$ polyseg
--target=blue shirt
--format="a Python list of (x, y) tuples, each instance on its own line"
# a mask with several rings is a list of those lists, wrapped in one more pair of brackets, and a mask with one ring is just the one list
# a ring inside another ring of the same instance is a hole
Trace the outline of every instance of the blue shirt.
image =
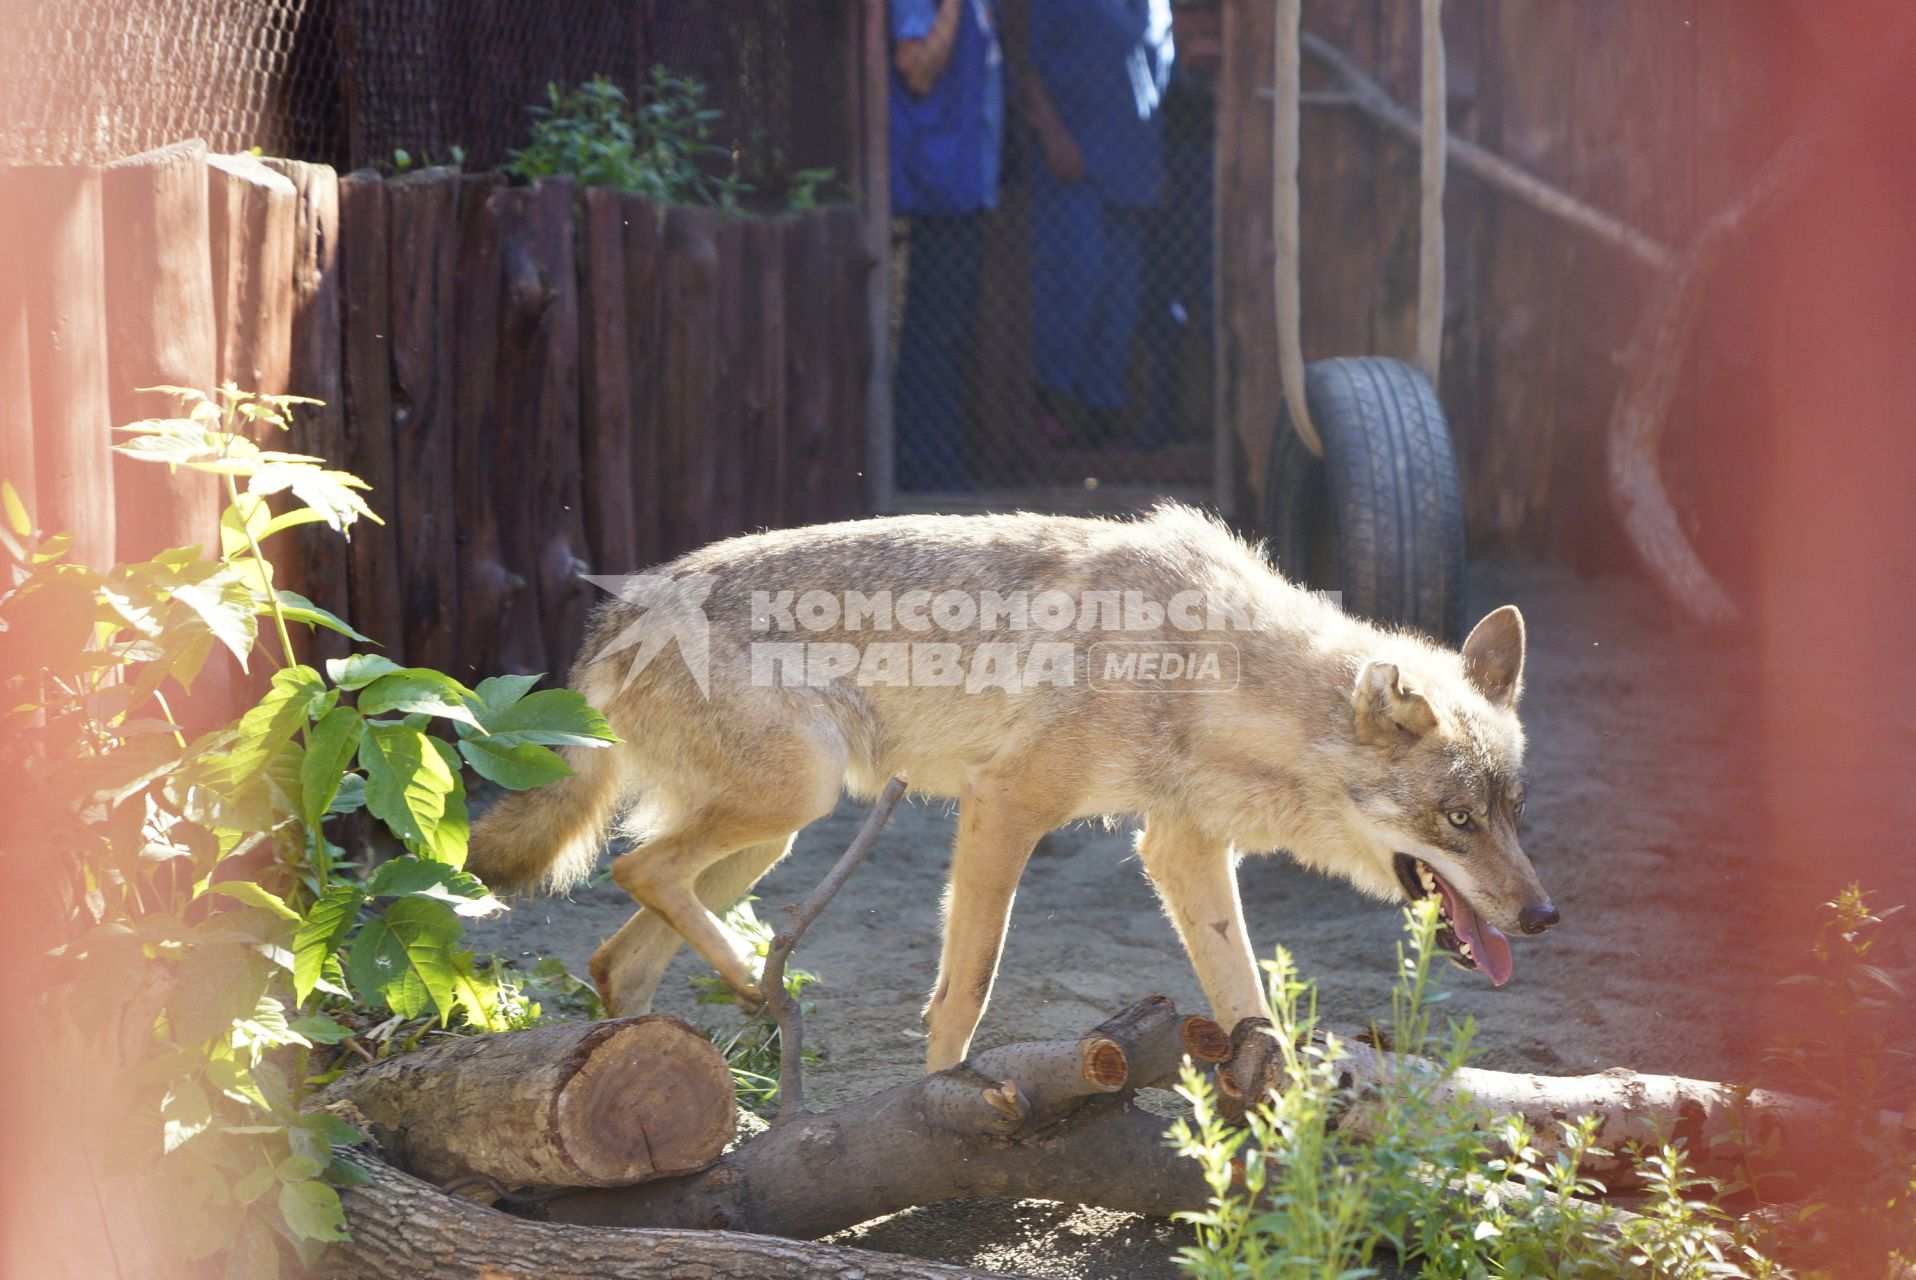
[(1136, 206), (1156, 204), (1162, 180), (1158, 115), (1174, 62), (1170, 0), (1029, 0), (1030, 63), (1083, 157), (1087, 180), (1107, 203)]
[[(892, 209), (903, 214), (962, 214), (996, 207), (1004, 115), (1003, 59), (996, 32), (993, 0), (958, 0), (962, 7), (950, 60), (929, 93), (919, 97), (907, 88), (893, 62), (890, 72), (889, 107)], [(932, 30), (940, 0), (889, 0), (892, 42), (925, 38)]]

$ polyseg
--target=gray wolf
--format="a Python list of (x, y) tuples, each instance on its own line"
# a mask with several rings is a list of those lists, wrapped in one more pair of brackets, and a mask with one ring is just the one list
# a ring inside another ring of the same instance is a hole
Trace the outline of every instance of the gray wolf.
[[(959, 814), (938, 980), (925, 1011), (932, 1071), (962, 1061), (989, 997), (1016, 888), (1037, 839), (1073, 819), (1141, 817), (1137, 851), (1221, 1023), (1267, 1012), (1235, 880), (1241, 855), (1282, 850), (1381, 899), (1441, 896), (1446, 944), (1500, 985), (1512, 972), (1507, 933), (1539, 934), (1559, 916), (1519, 844), (1525, 738), (1516, 712), (1524, 678), (1525, 623), (1510, 605), (1485, 616), (1458, 652), (1357, 619), (1283, 578), (1259, 552), (1196, 510), (1167, 504), (1131, 521), (1021, 515), (874, 519), (741, 536), (683, 556), (649, 575), (650, 604), (610, 601), (599, 610), (570, 680), (605, 716), (623, 744), (567, 754), (577, 776), (502, 800), (475, 827), (468, 866), (494, 887), (567, 887), (590, 873), (615, 819), (640, 843), (612, 863), (611, 876), (644, 908), (595, 952), (590, 969), (611, 1014), (644, 1013), (680, 940), (689, 942), (747, 1004), (761, 1000), (741, 944), (715, 915), (750, 889), (842, 792), (873, 797), (893, 772), (906, 772), (916, 793), (956, 800)], [(644, 638), (660, 592), (695, 585), (704, 653)], [(1172, 666), (1212, 668), (1202, 687), (1163, 676)], [(1167, 651), (1234, 661), (1173, 664)]]

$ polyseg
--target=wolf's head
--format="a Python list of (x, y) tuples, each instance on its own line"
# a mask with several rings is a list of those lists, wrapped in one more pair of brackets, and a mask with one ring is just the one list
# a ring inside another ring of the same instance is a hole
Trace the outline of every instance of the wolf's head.
[(1482, 619), (1463, 645), (1461, 678), (1455, 675), (1455, 660), (1416, 676), (1390, 661), (1368, 661), (1359, 670), (1352, 693), (1353, 730), (1368, 766), (1349, 790), (1373, 883), (1392, 883), (1408, 899), (1440, 895), (1444, 925), (1439, 941), (1499, 985), (1508, 980), (1513, 964), (1505, 933), (1541, 934), (1560, 917), (1517, 839), (1516, 824), (1524, 809), (1524, 736), (1517, 714), (1525, 656), (1525, 627), (1515, 606), (1503, 606)]

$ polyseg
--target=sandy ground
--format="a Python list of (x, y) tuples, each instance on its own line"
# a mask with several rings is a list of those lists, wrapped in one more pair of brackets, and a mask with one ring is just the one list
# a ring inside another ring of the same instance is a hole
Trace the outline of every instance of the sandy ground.
[[(1515, 978), (1499, 991), (1477, 976), (1451, 973), (1449, 1016), (1476, 1018), (1481, 1065), (1570, 1075), (1615, 1065), (1716, 1078), (1747, 1077), (1770, 1030), (1749, 1016), (1752, 999), (1794, 968), (1821, 901), (1840, 887), (1840, 858), (1797, 858), (1790, 871), (1754, 875), (1748, 857), (1764, 811), (1747, 712), (1757, 664), (1749, 653), (1675, 629), (1647, 588), (1629, 579), (1581, 580), (1559, 570), (1495, 563), (1472, 571), (1473, 616), (1509, 599), (1526, 611), (1532, 644), (1524, 715), (1532, 740), (1526, 846), (1564, 913), (1564, 923), (1544, 939), (1517, 943)], [(1021, 888), (998, 982), (976, 1045), (1081, 1032), (1139, 996), (1161, 991), (1192, 1012), (1206, 1008), (1188, 964), (1131, 853), (1132, 832), (1084, 825), (1052, 834), (1036, 852)], [(829, 1106), (910, 1078), (923, 1069), (920, 1008), (936, 977), (939, 893), (952, 830), (946, 806), (902, 806), (880, 844), (800, 948), (797, 963), (822, 975), (807, 1031), (824, 1060), (808, 1077), (813, 1104)], [(1164, 1222), (1037, 1202), (968, 1201), (924, 1207), (859, 1227), (841, 1237), (868, 1246), (997, 1270), (1050, 1276), (1169, 1277), (1182, 1230)], [(1246, 912), (1261, 955), (1281, 941), (1319, 986), (1321, 1016), (1335, 1026), (1385, 1017), (1399, 912), (1279, 858), (1256, 858), (1241, 869)], [(476, 946), (508, 956), (556, 954), (581, 974), (592, 948), (633, 910), (617, 887), (600, 882), (569, 901), (529, 902), (477, 930)], [(848, 803), (800, 836), (794, 853), (760, 884), (761, 914), (806, 894), (845, 846), (864, 811)], [(703, 967), (683, 951), (662, 986), (658, 1008), (709, 1024), (717, 1015), (695, 1006), (688, 978)], [(1888, 837), (1916, 821), (1916, 797), (1906, 784), (1864, 787)], [(1763, 905), (1791, 903), (1788, 928), (1764, 927)], [(1884, 901), (1916, 901), (1916, 883), (1882, 886)], [(1885, 957), (1907, 973), (1911, 955)]]

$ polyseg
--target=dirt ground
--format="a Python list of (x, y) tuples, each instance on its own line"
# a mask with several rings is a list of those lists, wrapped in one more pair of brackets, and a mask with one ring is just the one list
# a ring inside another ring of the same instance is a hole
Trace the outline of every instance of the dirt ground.
[[(1472, 617), (1507, 599), (1524, 608), (1532, 641), (1524, 715), (1532, 740), (1526, 844), (1565, 921), (1544, 939), (1517, 942), (1515, 978), (1499, 991), (1477, 976), (1448, 971), (1449, 1016), (1476, 1018), (1481, 1065), (1570, 1075), (1615, 1066), (1718, 1078), (1747, 1078), (1772, 1025), (1749, 1012), (1801, 958), (1820, 903), (1841, 887), (1839, 858), (1802, 857), (1757, 871), (1749, 864), (1765, 804), (1747, 708), (1759, 670), (1751, 652), (1675, 628), (1648, 588), (1628, 578), (1590, 579), (1526, 564), (1496, 563), (1473, 568)], [(1084, 825), (1052, 834), (1036, 852), (1022, 885), (998, 981), (976, 1045), (1081, 1032), (1139, 996), (1161, 991), (1192, 1012), (1206, 1007), (1183, 953), (1131, 854), (1132, 832)], [(807, 1029), (824, 1061), (808, 1077), (813, 1105), (830, 1106), (910, 1078), (924, 1066), (919, 1010), (934, 981), (939, 945), (939, 895), (953, 824), (946, 806), (903, 805), (879, 845), (801, 946), (796, 963), (821, 975)], [(845, 1242), (1000, 1271), (1064, 1277), (1170, 1277), (1183, 1230), (1163, 1221), (1039, 1202), (969, 1200), (911, 1210), (843, 1233)], [(1247, 915), (1260, 954), (1281, 941), (1319, 987), (1321, 1016), (1335, 1026), (1386, 1016), (1399, 912), (1279, 858), (1257, 858), (1240, 872)], [(582, 975), (591, 949), (633, 910), (622, 891), (601, 881), (569, 901), (534, 900), (477, 929), (476, 946), (508, 956), (556, 954)], [(847, 802), (829, 819), (803, 832), (792, 855), (759, 885), (761, 915), (804, 896), (843, 849), (864, 813)], [(1885, 840), (1912, 828), (1916, 799), (1908, 785), (1855, 780), (1861, 801), (1879, 807)], [(659, 1009), (710, 1024), (717, 1015), (695, 1006), (688, 978), (703, 967), (684, 950), (662, 985)], [(1881, 885), (1883, 902), (1916, 900), (1916, 884)], [(1885, 958), (1906, 974), (1913, 958), (1908, 949)]]

